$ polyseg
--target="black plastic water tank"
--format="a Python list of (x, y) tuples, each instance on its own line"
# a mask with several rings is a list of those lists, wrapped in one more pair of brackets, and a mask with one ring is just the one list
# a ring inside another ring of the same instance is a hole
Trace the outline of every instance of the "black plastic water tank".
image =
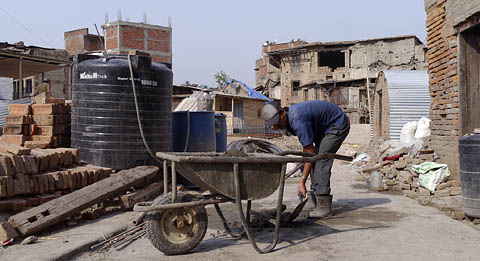
[(480, 158), (480, 135), (473, 135), (469, 136), (466, 136), (459, 139), (460, 174), (461, 187), (462, 193), (462, 204), (465, 214), (472, 217), (480, 218), (480, 170), (479, 166)]
[[(103, 56), (91, 55), (76, 55), (74, 59), (72, 93), (72, 147), (79, 149), (80, 159), (95, 165), (117, 169), (123, 169), (145, 164), (154, 164), (155, 162), (148, 154), (141, 137), (139, 130), (127, 56), (119, 56), (107, 55)], [(152, 151), (170, 151), (170, 139), (172, 96), (172, 71), (162, 64), (152, 63), (150, 57), (140, 56), (131, 56), (132, 65), (140, 115), (145, 138)]]

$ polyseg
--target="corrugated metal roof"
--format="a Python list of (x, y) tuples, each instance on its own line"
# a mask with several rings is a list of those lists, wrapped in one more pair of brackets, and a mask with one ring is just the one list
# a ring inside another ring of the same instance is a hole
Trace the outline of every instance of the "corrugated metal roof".
[(422, 117), (429, 117), (431, 98), (429, 93), (428, 74), (426, 70), (408, 70), (403, 71), (383, 71), (379, 74), (383, 74), (386, 78), (388, 89), (388, 93), (390, 104), (390, 140), (400, 140), (400, 136), (401, 130), (404, 124), (410, 121), (414, 121), (418, 120)]
[[(31, 100), (28, 96), (27, 98), (25, 98), (14, 100), (2, 102), (0, 104), (0, 127), (3, 127), (5, 124), (5, 117), (8, 116), (8, 105), (11, 104), (28, 104), (32, 101)], [(2, 131), (1, 129), (0, 132)]]

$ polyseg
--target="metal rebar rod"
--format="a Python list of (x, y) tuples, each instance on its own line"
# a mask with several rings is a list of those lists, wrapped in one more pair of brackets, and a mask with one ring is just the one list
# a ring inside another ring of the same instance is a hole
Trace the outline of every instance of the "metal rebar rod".
[(117, 248), (118, 248), (126, 243), (132, 242), (134, 240), (146, 234), (146, 231), (143, 231), (136, 234), (131, 235), (120, 241), (112, 245), (112, 247)]
[(89, 248), (93, 249), (99, 246), (109, 242), (116, 239), (121, 236), (130, 232), (137, 230), (143, 226), (141, 226), (139, 225), (125, 231), (110, 238), (92, 246)]

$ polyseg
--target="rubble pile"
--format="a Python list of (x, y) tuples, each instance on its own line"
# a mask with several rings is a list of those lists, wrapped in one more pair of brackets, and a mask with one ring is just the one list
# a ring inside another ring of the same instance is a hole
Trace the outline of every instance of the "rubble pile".
[(400, 192), (409, 197), (416, 198), (419, 196), (452, 196), (461, 195), (460, 181), (456, 180), (446, 180), (437, 185), (435, 191), (432, 191), (419, 185), (419, 174), (411, 167), (427, 162), (436, 162), (438, 158), (431, 146), (430, 136), (423, 138), (423, 143), (418, 143), (407, 147), (390, 142), (384, 142), (380, 140), (372, 143), (365, 149), (370, 157), (367, 161), (357, 161), (355, 164), (364, 180), (370, 181), (371, 174), (375, 172), (380, 172), (382, 180), (381, 186), (375, 188), (375, 190), (384, 191), (395, 191)]
[(111, 169), (88, 165), (84, 166), (79, 165), (78, 150), (69, 148), (45, 149), (30, 149), (15, 145), (0, 143), (0, 211), (10, 210), (15, 212), (20, 211), (25, 208), (42, 204), (50, 200), (71, 192), (108, 177), (113, 173)]
[(64, 99), (50, 99), (46, 101), (52, 103), (38, 104), (9, 104), (9, 113), (5, 120), (6, 124), (3, 128), (3, 134), (1, 138), (1, 142), (23, 146), (30, 148), (47, 148), (70, 147), (71, 125), (71, 103), (66, 103)]

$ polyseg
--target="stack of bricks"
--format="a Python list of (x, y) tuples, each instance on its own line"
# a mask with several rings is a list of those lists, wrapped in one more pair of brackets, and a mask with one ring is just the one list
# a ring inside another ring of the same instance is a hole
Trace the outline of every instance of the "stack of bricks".
[(65, 99), (55, 99), (56, 103), (40, 104), (9, 104), (9, 114), (5, 119), (6, 124), (3, 129), (3, 134), (1, 138), (1, 142), (23, 146), (30, 148), (47, 148), (70, 147), (71, 119), (71, 103), (65, 103)]
[(432, 144), (439, 157), (441, 162), (448, 164), (453, 176), (458, 179), (459, 160), (458, 151), (458, 139), (460, 134), (459, 89), (457, 50), (457, 34), (454, 28), (448, 23), (446, 11), (447, 0), (431, 0), (425, 5), (427, 16), (426, 24), (427, 30), (427, 43), (428, 49), (427, 53), (429, 80), (431, 101), (430, 114), (431, 121), (430, 125), (432, 137)]
[(68, 148), (48, 149), (29, 149), (21, 147), (16, 150), (10, 150), (11, 145), (0, 143), (0, 151), (11, 151), (9, 152), (0, 152), (0, 211), (20, 211), (27, 207), (35, 206), (43, 203), (47, 201), (94, 183), (110, 176), (113, 170), (106, 168), (98, 167), (89, 165), (83, 166), (78, 165), (78, 150)]

